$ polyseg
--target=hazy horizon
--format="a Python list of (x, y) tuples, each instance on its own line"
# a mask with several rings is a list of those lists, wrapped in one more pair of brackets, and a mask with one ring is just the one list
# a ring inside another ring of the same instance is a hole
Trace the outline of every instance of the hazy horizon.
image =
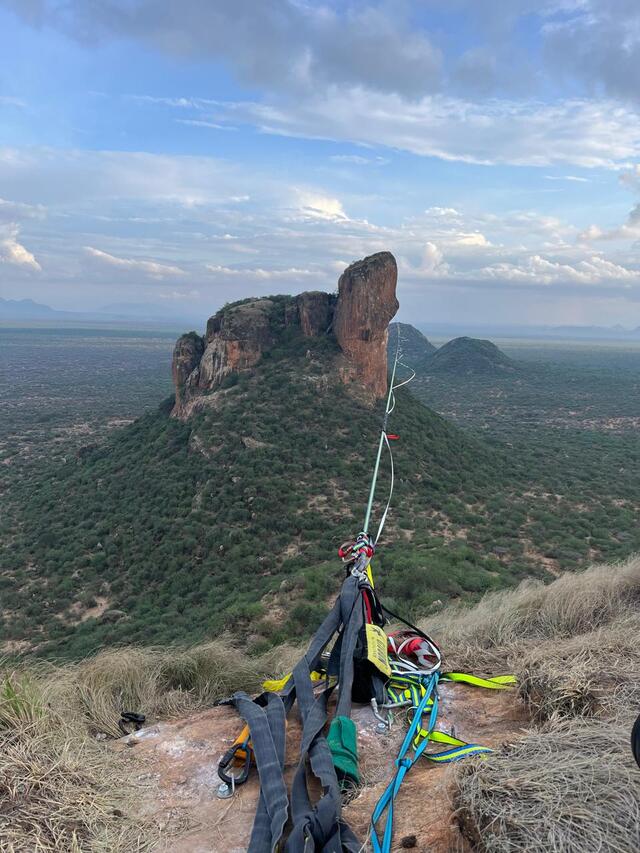
[(250, 296), (335, 288), (339, 273), (353, 260), (386, 248), (399, 261), (399, 320), (405, 322), (492, 325), (640, 325), (640, 7), (623, 0), (495, 0), (480, 4), (467, 0), (334, 1), (185, 0), (182, 4), (117, 0), (105, 6), (84, 0), (0, 0), (0, 297), (30, 298), (60, 310), (91, 312), (111, 303), (142, 303), (178, 317), (204, 317), (225, 302)]

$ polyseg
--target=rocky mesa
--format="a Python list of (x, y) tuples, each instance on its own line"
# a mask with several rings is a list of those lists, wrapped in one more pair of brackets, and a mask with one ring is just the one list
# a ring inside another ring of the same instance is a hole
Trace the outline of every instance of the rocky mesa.
[(327, 338), (336, 344), (335, 373), (343, 383), (367, 395), (372, 402), (385, 395), (387, 387), (387, 347), (388, 327), (399, 306), (396, 296), (397, 264), (391, 252), (380, 252), (350, 265), (339, 278), (337, 295), (323, 292), (306, 292), (291, 297), (268, 297), (245, 300), (225, 306), (208, 320), (204, 337), (193, 331), (181, 336), (176, 343), (173, 354), (172, 371), (175, 393), (174, 417), (187, 418), (195, 411), (234, 374), (255, 367), (267, 352), (290, 334), (309, 338)]

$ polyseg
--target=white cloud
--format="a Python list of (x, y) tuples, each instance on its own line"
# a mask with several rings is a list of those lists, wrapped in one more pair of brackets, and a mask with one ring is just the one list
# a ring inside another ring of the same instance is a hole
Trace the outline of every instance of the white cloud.
[(85, 247), (85, 252), (88, 257), (100, 265), (128, 272), (141, 273), (155, 279), (185, 275), (185, 271), (177, 266), (164, 264), (153, 261), (123, 258), (116, 256), (92, 247)]
[(421, 271), (428, 275), (432, 275), (436, 273), (439, 275), (447, 275), (449, 271), (449, 267), (444, 261), (442, 252), (437, 245), (432, 242), (428, 241), (425, 246), (422, 261)]
[(26, 108), (26, 102), (22, 99), (10, 96), (0, 96), (0, 106), (14, 107), (21, 108)]
[[(400, 265), (399, 298), (405, 309), (427, 318), (423, 301), (445, 292), (548, 292), (570, 289), (593, 301), (600, 291), (621, 293), (630, 301), (640, 297), (639, 256), (612, 243), (605, 257), (578, 240), (579, 229), (562, 218), (533, 210), (517, 210), (500, 214), (457, 202), (456, 206), (434, 205), (413, 216), (404, 216), (401, 207), (382, 221), (377, 197), (338, 193), (331, 187), (292, 185), (274, 175), (260, 175), (208, 158), (108, 152), (54, 152), (45, 149), (17, 152), (0, 149), (0, 183), (15, 201), (0, 205), (0, 219), (21, 215), (25, 226), (17, 245), (26, 244), (35, 255), (22, 257), (22, 270), (36, 269), (33, 262), (46, 268), (48, 283), (84, 294), (103, 294), (102, 298), (130, 298), (131, 287), (154, 287), (154, 297), (202, 301), (204, 313), (225, 301), (266, 292), (297, 292), (307, 289), (334, 290), (338, 274), (352, 261), (385, 248), (394, 252)], [(16, 249), (12, 244), (11, 261), (3, 264), (3, 277), (8, 283), (11, 270), (18, 272)], [(371, 220), (350, 216), (352, 210), (371, 209)], [(487, 297), (486, 310), (490, 312), (500, 297)], [(157, 281), (171, 282), (168, 288), (157, 287)], [(45, 220), (40, 203), (47, 204)], [(188, 203), (198, 193), (198, 203)]]
[(640, 114), (630, 107), (625, 108), (614, 102), (577, 99), (547, 103), (536, 101), (487, 100), (477, 103), (438, 95), (428, 96), (418, 100), (408, 100), (396, 94), (375, 94), (363, 88), (342, 89), (332, 88), (323, 96), (311, 97), (291, 105), (248, 102), (227, 103), (226, 110), (230, 118), (255, 125), (266, 133), (333, 140), (401, 149), (418, 155), (485, 165), (506, 164), (524, 166), (544, 166), (568, 164), (585, 168), (621, 168), (640, 155)]
[(218, 130), (227, 131), (234, 131), (238, 129), (232, 125), (216, 123), (212, 121), (195, 119), (176, 119), (177, 123), (190, 126), (201, 127)]
[(303, 215), (313, 218), (335, 221), (336, 220), (347, 220), (348, 218), (339, 199), (319, 194), (313, 191), (303, 190), (299, 189), (296, 193), (299, 208)]
[(467, 247), (479, 248), (478, 247), (484, 248), (491, 245), (485, 236), (479, 232), (475, 232), (467, 234), (463, 233), (458, 235), (453, 239), (452, 244), (460, 248)]
[(562, 181), (571, 182), (586, 183), (590, 183), (590, 179), (584, 177), (572, 175), (563, 175), (559, 176), (545, 175), (544, 178), (550, 181)]
[(19, 220), (33, 218), (43, 218), (45, 215), (45, 208), (41, 205), (33, 205), (7, 200), (0, 197), (0, 223), (5, 222), (15, 222)]
[(640, 285), (640, 270), (629, 269), (606, 259), (600, 255), (593, 255), (573, 264), (563, 263), (535, 254), (517, 264), (508, 263), (496, 264), (477, 271), (476, 276), (480, 278), (512, 282), (532, 282), (542, 285), (549, 285), (557, 283), (572, 283), (585, 285), (598, 284), (609, 282), (631, 282)]
[(14, 223), (7, 226), (0, 226), (0, 263), (9, 264), (33, 272), (40, 272), (42, 268), (40, 264), (32, 253), (23, 245), (18, 241), (19, 229)]
[(390, 162), (388, 158), (377, 156), (366, 157), (361, 155), (353, 154), (339, 154), (337, 155), (331, 155), (330, 158), (331, 162), (342, 163), (351, 165), (366, 166), (380, 166), (388, 164)]
[(297, 280), (304, 278), (322, 275), (321, 271), (293, 267), (281, 269), (274, 268), (274, 269), (231, 267), (219, 265), (205, 264), (206, 270), (216, 276), (224, 278), (235, 278), (258, 281), (278, 281)]
[(179, 291), (175, 290), (167, 292), (162, 292), (158, 294), (161, 299), (166, 300), (177, 301), (200, 300), (201, 294), (199, 290), (192, 289), (187, 291)]

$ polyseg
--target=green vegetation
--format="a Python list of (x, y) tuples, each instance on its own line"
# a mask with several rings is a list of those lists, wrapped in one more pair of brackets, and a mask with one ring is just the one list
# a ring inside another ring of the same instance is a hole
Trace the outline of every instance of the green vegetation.
[(438, 374), (477, 375), (510, 372), (515, 371), (515, 365), (497, 346), (490, 341), (467, 337), (460, 337), (452, 340), (437, 349), (424, 365), (425, 372)]
[[(185, 424), (169, 417), (172, 401), (150, 408), (167, 387), (172, 339), (147, 336), (33, 332), (9, 333), (12, 346), (2, 351), (10, 366), (2, 390), (9, 414), (0, 433), (6, 464), (0, 466), (5, 512), (0, 523), (0, 595), (4, 605), (0, 636), (4, 651), (74, 658), (111, 645), (202, 641), (226, 630), (256, 651), (309, 634), (321, 618), (342, 577), (336, 545), (359, 532), (381, 415), (355, 402), (331, 375), (332, 340), (306, 340), (287, 328), (257, 370), (230, 376), (203, 411)], [(640, 548), (637, 520), (640, 453), (631, 427), (639, 405), (634, 354), (574, 353), (574, 360), (541, 347), (525, 364), (519, 349), (519, 371), (508, 376), (442, 378), (422, 373), (399, 399), (391, 427), (402, 436), (394, 445), (397, 479), (392, 511), (374, 564), (379, 588), (388, 605), (415, 618), (449, 600), (475, 597), (528, 576), (550, 579), (560, 570), (584, 567), (593, 561), (619, 559)], [(123, 429), (104, 423), (107, 411), (128, 420), (148, 411)], [(389, 473), (384, 465), (378, 503), (385, 501)], [(457, 423), (462, 431), (418, 402), (417, 396)], [(284, 302), (274, 300), (279, 317)], [(556, 363), (543, 362), (545, 351)]]
[(410, 365), (415, 370), (421, 370), (436, 351), (436, 347), (418, 330), (410, 324), (393, 322), (389, 327), (388, 346), (388, 356), (390, 360), (394, 359), (399, 338), (404, 362)]
[(640, 424), (640, 348), (505, 342), (501, 348), (517, 363), (518, 372), (495, 375), (445, 375), (419, 374), (410, 387), (415, 396), (472, 435), (507, 453), (514, 466), (510, 474), (505, 472), (499, 489), (485, 509), (493, 515), (491, 546), (500, 559), (509, 562), (518, 556), (528, 556), (547, 566), (550, 572), (587, 565), (593, 561), (619, 559), (640, 549), (640, 529), (636, 523), (640, 504), (640, 448), (636, 434)]
[[(327, 341), (287, 340), (254, 373), (237, 375), (235, 383), (219, 392), (220, 402), (185, 423), (169, 418), (170, 402), (118, 432), (102, 445), (43, 472), (37, 491), (29, 484), (13, 492), (20, 504), (20, 526), (3, 555), (3, 587), (12, 608), (4, 622), (3, 639), (36, 643), (40, 654), (79, 656), (104, 645), (124, 642), (155, 643), (201, 639), (228, 630), (251, 639), (256, 648), (308, 633), (325, 613), (327, 599), (339, 585), (343, 570), (335, 555), (338, 544), (358, 532), (365, 503), (380, 415), (355, 402), (328, 372)], [(410, 600), (410, 612), (418, 612), (437, 598), (480, 592), (527, 574), (528, 566), (504, 567), (496, 557), (478, 552), (464, 541), (448, 542), (439, 533), (442, 515), (467, 519), (469, 495), (485, 502), (490, 496), (495, 454), (459, 432), (404, 393), (393, 424), (403, 436), (395, 451), (398, 479), (388, 547), (381, 547), (378, 563), (387, 599)], [(382, 478), (381, 497), (389, 484)]]

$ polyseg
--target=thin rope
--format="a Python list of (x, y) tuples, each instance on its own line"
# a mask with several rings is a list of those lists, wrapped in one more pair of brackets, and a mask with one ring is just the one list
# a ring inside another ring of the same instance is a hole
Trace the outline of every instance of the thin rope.
[[(374, 547), (378, 543), (388, 515), (393, 495), (395, 482), (394, 461), (393, 454), (386, 430), (388, 418), (394, 410), (396, 405), (395, 390), (408, 384), (416, 377), (416, 372), (401, 360), (402, 353), (400, 347), (400, 328), (398, 323), (396, 327), (397, 334), (396, 351), (392, 376), (392, 381), (384, 417), (381, 438), (381, 443), (386, 445), (389, 455), (391, 482), (387, 501), (374, 542)], [(411, 376), (397, 383), (393, 383), (397, 366), (401, 366), (411, 371)], [(377, 466), (374, 475), (374, 482), (371, 493), (374, 493), (378, 470)]]

